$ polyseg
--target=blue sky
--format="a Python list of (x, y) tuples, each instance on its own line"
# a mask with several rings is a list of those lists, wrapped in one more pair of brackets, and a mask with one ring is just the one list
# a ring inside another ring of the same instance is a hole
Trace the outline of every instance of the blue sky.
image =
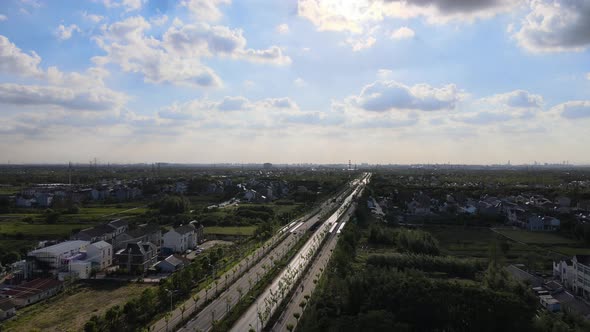
[(95, 157), (104, 162), (322, 162), (418, 163), (427, 162), (484, 163), (530, 163), (534, 161), (589, 163), (587, 148), (590, 144), (590, 0), (440, 0), (291, 0), (287, 1), (239, 0), (100, 0), (78, 1), (6, 0), (0, 10), (0, 153), (4, 162), (84, 162)]

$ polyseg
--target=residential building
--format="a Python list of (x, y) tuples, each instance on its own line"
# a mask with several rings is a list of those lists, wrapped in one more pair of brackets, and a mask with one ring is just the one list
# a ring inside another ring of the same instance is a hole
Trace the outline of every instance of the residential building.
[(553, 262), (553, 275), (560, 280), (561, 284), (563, 284), (566, 288), (571, 289), (573, 288), (576, 277), (576, 272), (574, 269), (573, 262), (570, 258), (566, 260), (564, 260), (557, 262)]
[(104, 241), (98, 241), (100, 242), (93, 243), (87, 246), (86, 251), (86, 261), (91, 261), (97, 270), (103, 270), (108, 267), (112, 265), (113, 255), (113, 250), (112, 245)]
[(190, 260), (180, 256), (174, 255), (170, 255), (163, 260), (157, 263), (156, 266), (160, 271), (165, 272), (171, 273), (179, 270), (190, 264)]
[(9, 299), (5, 298), (4, 299), (0, 299), (0, 321), (6, 320), (7, 319), (15, 315), (16, 313), (16, 307), (13, 301)]
[(590, 255), (576, 255), (572, 258), (574, 274), (576, 276), (573, 284), (573, 288), (576, 294), (584, 296), (586, 298), (590, 298)]
[(198, 243), (198, 240), (196, 232), (196, 228), (193, 223), (189, 223), (189, 224), (181, 226), (175, 229), (172, 229), (163, 235), (163, 247), (169, 249), (174, 252), (178, 252), (182, 253), (189, 249), (195, 249)]
[(75, 240), (73, 241), (68, 241), (31, 251), (27, 255), (27, 268), (29, 273), (25, 273), (26, 277), (35, 276), (57, 276), (59, 272), (65, 272), (69, 270), (69, 261), (81, 257), (82, 253), (91, 242), (79, 240)]
[(0, 298), (4, 298), (11, 299), (17, 308), (23, 307), (40, 301), (55, 295), (63, 289), (63, 283), (55, 279), (47, 279), (35, 279), (31, 281), (23, 283), (17, 286), (10, 286), (0, 289)]
[(116, 258), (120, 268), (126, 269), (130, 274), (144, 274), (157, 263), (157, 249), (155, 245), (149, 242), (138, 242), (136, 243), (128, 243), (126, 248), (116, 253)]

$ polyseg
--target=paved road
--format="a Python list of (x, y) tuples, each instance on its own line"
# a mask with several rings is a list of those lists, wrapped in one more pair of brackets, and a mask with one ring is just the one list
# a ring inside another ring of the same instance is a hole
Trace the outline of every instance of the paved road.
[(231, 331), (247, 331), (251, 329), (258, 331), (263, 327), (292, 287), (294, 286), (297, 279), (311, 260), (316, 251), (320, 248), (323, 240), (327, 235), (332, 227), (348, 209), (350, 204), (355, 196), (364, 186), (368, 180), (368, 176), (364, 176), (362, 180), (353, 180), (354, 191), (345, 198), (338, 210), (331, 215), (326, 221), (322, 223), (312, 236), (274, 281), (265, 290), (256, 300), (255, 304), (252, 305), (232, 327)]
[(343, 223), (348, 221), (356, 208), (356, 204), (352, 204), (345, 215), (334, 229), (328, 236), (328, 238), (313, 262), (306, 275), (297, 283), (295, 292), (288, 303), (277, 322), (271, 330), (273, 332), (288, 331), (287, 325), (291, 324), (295, 327), (297, 324), (297, 319), (292, 315), (296, 312), (302, 315), (303, 308), (299, 306), (302, 301), (305, 301), (305, 295), (311, 295), (315, 289), (316, 285), (313, 281), (319, 278), (326, 267), (338, 240), (340, 234), (336, 231)]
[[(211, 329), (213, 321), (222, 319), (226, 314), (239, 300), (240, 296), (245, 295), (248, 291), (258, 280), (264, 276), (273, 262), (281, 258), (294, 246), (305, 231), (323, 217), (323, 212), (327, 210), (330, 211), (336, 205), (332, 202), (332, 198), (327, 201), (310, 213), (303, 217), (298, 219), (292, 223), (290, 228), (284, 228), (272, 238), (278, 243), (276, 247), (269, 252), (260, 250), (253, 255), (248, 266), (245, 259), (238, 265), (240, 272), (236, 274), (235, 279), (232, 274), (228, 279), (229, 288), (225, 290), (214, 300), (210, 303), (197, 314), (196, 318), (194, 318), (177, 331), (207, 331)], [(186, 314), (194, 312), (194, 301), (190, 300), (185, 304), (187, 308)], [(172, 327), (180, 322), (181, 312), (177, 310), (179, 314), (174, 318), (175, 322), (171, 319), (169, 323)], [(202, 305), (205, 300), (205, 290), (202, 290), (199, 294), (198, 306)], [(163, 319), (158, 328), (154, 331), (166, 331), (166, 325)], [(301, 222), (304, 222), (298, 227), (297, 232), (290, 233), (289, 229)], [(219, 279), (218, 287), (225, 286), (225, 275)], [(253, 261), (260, 256), (260, 261), (251, 266)], [(210, 298), (214, 292), (214, 289), (207, 294)]]

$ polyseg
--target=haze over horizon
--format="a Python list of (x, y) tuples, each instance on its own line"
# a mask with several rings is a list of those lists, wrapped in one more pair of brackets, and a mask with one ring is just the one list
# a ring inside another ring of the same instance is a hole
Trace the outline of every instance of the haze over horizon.
[(386, 164), (440, 163), (475, 164), (520, 164), (537, 162), (588, 164), (590, 140), (590, 0), (483, 0), (479, 1), (389, 0), (338, 1), (332, 0), (249, 1), (245, 0), (106, 0), (76, 1), (6, 0), (0, 10), (0, 163), (86, 163), (94, 158), (106, 162), (127, 163), (161, 161), (184, 163), (298, 163), (345, 163), (349, 161)]

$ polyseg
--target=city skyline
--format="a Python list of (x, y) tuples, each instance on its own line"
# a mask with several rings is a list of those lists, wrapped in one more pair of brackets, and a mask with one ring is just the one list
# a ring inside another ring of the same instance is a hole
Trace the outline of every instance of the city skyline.
[(531, 164), (535, 162), (588, 164), (590, 112), (590, 3), (586, 0), (548, 1), (414, 1), (368, 1), (305, 0), (291, 1), (189, 0), (181, 1), (123, 0), (64, 1), (8, 0), (0, 11), (0, 152), (4, 163), (84, 163), (94, 158), (119, 163), (160, 161), (183, 163), (345, 163), (352, 156), (371, 164), (506, 164)]

